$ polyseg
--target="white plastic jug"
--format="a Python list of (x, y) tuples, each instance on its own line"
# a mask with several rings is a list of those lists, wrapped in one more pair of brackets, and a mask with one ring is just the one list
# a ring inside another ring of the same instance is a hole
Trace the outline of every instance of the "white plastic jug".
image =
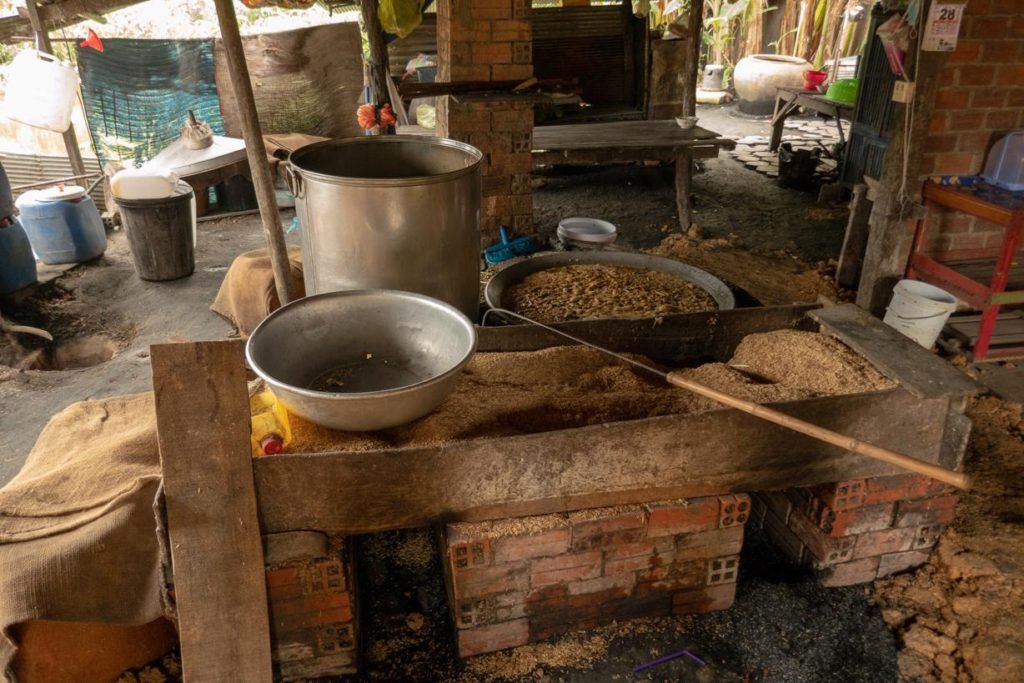
[(132, 200), (143, 199), (161, 199), (173, 196), (176, 192), (179, 177), (171, 171), (159, 171), (129, 168), (118, 171), (111, 179), (111, 190), (115, 197)]
[(79, 76), (74, 66), (52, 55), (32, 49), (27, 49), (18, 53), (9, 66), (4, 105), (6, 115), (12, 120), (31, 126), (62, 133), (70, 127), (72, 113), (79, 84)]

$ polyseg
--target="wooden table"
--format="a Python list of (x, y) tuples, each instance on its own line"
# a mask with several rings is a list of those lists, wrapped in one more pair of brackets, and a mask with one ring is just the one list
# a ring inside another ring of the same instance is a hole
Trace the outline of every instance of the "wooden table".
[(777, 151), (781, 141), (785, 120), (799, 109), (808, 109), (832, 119), (836, 122), (840, 142), (846, 142), (842, 126), (842, 119), (851, 120), (854, 112), (854, 105), (842, 103), (830, 100), (815, 92), (797, 88), (778, 87), (776, 95), (776, 101), (772, 122), (772, 131), (769, 148), (771, 152)]
[(688, 230), (692, 221), (692, 212), (689, 199), (692, 183), (693, 158), (715, 158), (721, 149), (732, 149), (736, 142), (700, 127), (685, 131), (678, 126), (674, 120), (649, 120), (602, 123), (543, 126), (535, 128), (533, 134), (533, 167), (556, 165), (598, 165), (647, 161), (675, 162), (676, 172), (676, 199), (681, 229)]
[[(984, 183), (973, 186), (946, 186), (926, 181), (922, 195), (926, 215), (918, 220), (907, 273), (908, 277), (918, 279), (947, 289), (950, 293), (981, 311), (972, 352), (975, 361), (1024, 355), (1024, 335), (1015, 335), (1001, 341), (1004, 345), (991, 349), (1001, 305), (1024, 303), (1024, 263), (1020, 262), (1018, 253), (1024, 238), (1024, 192), (1012, 193)], [(932, 209), (939, 207), (961, 212), (1003, 227), (1005, 232), (995, 259), (970, 260), (941, 263), (924, 253), (930, 230), (928, 216)]]

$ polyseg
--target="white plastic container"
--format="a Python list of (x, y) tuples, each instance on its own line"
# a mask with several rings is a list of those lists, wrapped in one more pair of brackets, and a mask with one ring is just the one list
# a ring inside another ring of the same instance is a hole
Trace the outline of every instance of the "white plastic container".
[(1024, 190), (1024, 131), (1016, 131), (1008, 134), (1002, 138), (994, 145), (989, 153), (982, 176), (985, 181), (1001, 188), (1016, 192)]
[(933, 346), (949, 317), (957, 307), (957, 299), (943, 289), (915, 280), (903, 279), (896, 284), (893, 291), (893, 296), (884, 318), (884, 322), (922, 346), (929, 349)]
[(173, 196), (176, 192), (178, 177), (174, 172), (159, 170), (136, 169), (132, 168), (119, 171), (111, 178), (111, 190), (115, 197), (128, 200), (151, 199), (161, 199)]
[(556, 233), (560, 241), (564, 243), (574, 242), (600, 245), (614, 243), (617, 237), (617, 230), (615, 225), (607, 221), (597, 219), (580, 217), (564, 218), (559, 222)]
[(70, 127), (72, 113), (79, 86), (79, 76), (74, 66), (52, 55), (29, 48), (18, 53), (9, 65), (4, 104), (5, 113), (12, 120), (34, 127), (63, 133)]

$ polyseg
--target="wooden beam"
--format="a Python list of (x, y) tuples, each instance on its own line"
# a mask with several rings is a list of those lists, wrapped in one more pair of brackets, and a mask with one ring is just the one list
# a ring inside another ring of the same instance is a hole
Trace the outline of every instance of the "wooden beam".
[[(277, 456), (253, 462), (261, 517), (267, 532), (313, 528), (352, 534), (459, 521), (475, 521), (680, 498), (812, 486), (823, 483), (902, 473), (888, 464), (851, 454), (738, 411), (719, 409), (695, 414), (660, 417), (506, 438), (465, 440), (435, 447), (365, 452)], [(947, 445), (950, 430), (962, 433), (967, 418), (951, 410), (948, 399), (920, 400), (902, 389), (868, 394), (816, 398), (775, 404), (776, 408), (799, 418), (951, 468), (956, 466), (960, 453)]]
[(389, 56), (384, 40), (384, 36), (378, 14), (378, 0), (360, 0), (360, 11), (369, 46), (369, 63), (370, 81), (373, 91), (374, 103), (380, 106), (390, 102), (390, 92), (386, 82), (390, 77)]
[(252, 681), (258, 683), (272, 680), (268, 608), (262, 547), (253, 482), (249, 436), (250, 417), (242, 341), (154, 345), (151, 350), (157, 429), (171, 551), (184, 679), (190, 681)]
[[(35, 0), (25, 0), (26, 8), (33, 31), (35, 35), (37, 48), (43, 52), (52, 54), (52, 46), (47, 27), (39, 12)], [(62, 135), (67, 154), (73, 175), (80, 176), (85, 174), (85, 168), (74, 127), (73, 122)]]
[(267, 156), (238, 25), (232, 0), (214, 0), (233, 91), (238, 107), (249, 165), (262, 221), (263, 230), (271, 260), (277, 294), (282, 306), (292, 300), (290, 266), (274, 186), (267, 162)]
[(685, 54), (680, 78), (682, 83), (682, 111), (684, 116), (695, 116), (696, 104), (696, 91), (698, 79), (698, 69), (702, 40), (703, 16), (703, 0), (690, 0), (690, 8), (687, 15), (687, 32), (688, 48)]
[[(46, 4), (37, 5), (38, 16), (44, 24), (52, 29), (57, 29), (85, 21), (84, 14), (102, 14), (139, 3), (144, 0), (65, 0)], [(0, 17), (0, 43), (12, 42), (15, 37), (32, 34), (32, 25), (27, 7), (19, 7), (15, 15)]]
[(869, 221), (871, 210), (871, 203), (868, 199), (868, 186), (863, 183), (858, 183), (853, 188), (850, 203), (850, 213), (838, 262), (836, 277), (837, 282), (843, 287), (855, 289), (859, 283), (869, 231)]

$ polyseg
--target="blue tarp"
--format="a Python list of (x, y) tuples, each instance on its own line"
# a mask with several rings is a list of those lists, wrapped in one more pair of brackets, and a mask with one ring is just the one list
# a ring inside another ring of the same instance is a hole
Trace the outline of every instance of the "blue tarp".
[(104, 52), (78, 46), (77, 57), (82, 79), (82, 96), (95, 150), (102, 163), (109, 161), (140, 164), (151, 158), (177, 138), (190, 110), (194, 111), (197, 118), (207, 122), (216, 134), (223, 135), (224, 130), (214, 76), (213, 40), (163, 40), (103, 39)]

